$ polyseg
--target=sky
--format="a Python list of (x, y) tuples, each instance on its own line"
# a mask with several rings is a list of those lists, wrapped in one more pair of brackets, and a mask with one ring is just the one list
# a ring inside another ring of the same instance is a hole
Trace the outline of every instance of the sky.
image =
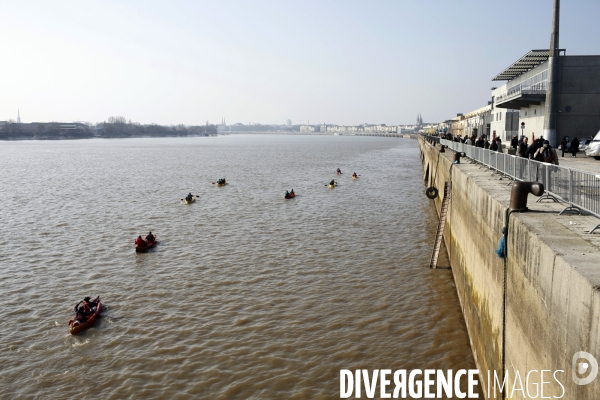
[[(439, 122), (487, 105), (491, 97), (491, 87), (503, 85), (490, 79), (530, 50), (549, 48), (553, 0), (506, 0), (499, 2), (476, 0), (362, 0), (302, 0), (194, 1), (110, 0), (68, 1), (2, 0), (0, 22), (0, 120), (16, 119), (19, 110), (22, 122), (75, 121), (97, 123), (117, 115), (139, 123), (199, 125), (209, 122), (282, 124), (289, 118), (295, 124), (412, 124), (420, 112), (425, 122)], [(560, 47), (567, 49), (567, 55), (600, 55), (600, 0), (570, 0), (561, 2)]]

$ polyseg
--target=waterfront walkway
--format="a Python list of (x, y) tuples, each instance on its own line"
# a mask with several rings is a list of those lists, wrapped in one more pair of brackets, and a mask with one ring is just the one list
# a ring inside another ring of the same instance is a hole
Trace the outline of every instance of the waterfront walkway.
[(572, 158), (570, 154), (565, 153), (565, 157), (560, 157), (561, 151), (557, 150), (559, 161), (559, 165), (568, 168), (576, 169), (588, 172), (596, 173), (600, 174), (600, 160), (596, 160), (592, 157), (588, 157), (583, 153), (578, 153), (576, 158)]

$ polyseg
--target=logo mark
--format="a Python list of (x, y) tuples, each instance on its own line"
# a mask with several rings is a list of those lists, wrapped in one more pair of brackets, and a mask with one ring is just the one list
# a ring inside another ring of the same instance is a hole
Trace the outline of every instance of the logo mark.
[[(598, 374), (598, 363), (594, 356), (589, 353), (582, 351), (580, 351), (574, 354), (572, 362), (572, 377), (575, 384), (580, 385), (586, 385), (590, 383), (595, 379)], [(579, 376), (587, 374), (588, 372), (589, 374), (586, 378), (580, 378)], [(583, 359), (587, 362), (578, 361)]]

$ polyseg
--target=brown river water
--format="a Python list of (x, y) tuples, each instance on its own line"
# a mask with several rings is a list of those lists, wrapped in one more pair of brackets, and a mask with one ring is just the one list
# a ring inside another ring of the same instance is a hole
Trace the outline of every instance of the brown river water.
[[(475, 367), (450, 270), (429, 270), (428, 263), (437, 223), (433, 206), (425, 196), (417, 140), (390, 138), (332, 136), (234, 135), (220, 137), (0, 142), (0, 309), (3, 317), (0, 326), (0, 398), (291, 399), (339, 399), (341, 369), (455, 369)], [(106, 309), (92, 328), (73, 337), (67, 333), (72, 306), (84, 297), (100, 295)], [(160, 244), (148, 254), (135, 254), (133, 240), (150, 230), (157, 235)], [(195, 204), (185, 205), (179, 200), (189, 192), (200, 196)], [(210, 183), (224, 176), (230, 184), (221, 188)], [(285, 201), (284, 192), (293, 188), (299, 196)], [(332, 190), (325, 185), (333, 178), (341, 184)], [(353, 171), (361, 175), (357, 181), (349, 179)], [(345, 174), (333, 174), (338, 166)]]

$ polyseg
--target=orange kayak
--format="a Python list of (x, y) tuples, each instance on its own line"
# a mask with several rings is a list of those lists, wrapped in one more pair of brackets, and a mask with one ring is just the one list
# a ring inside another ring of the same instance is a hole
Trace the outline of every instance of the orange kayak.
[(69, 321), (69, 333), (73, 335), (78, 333), (92, 326), (95, 321), (99, 316), (102, 305), (99, 297), (98, 297), (92, 301), (97, 302), (96, 306), (96, 310), (92, 313), (86, 321), (80, 324), (79, 321), (72, 321), (74, 320)]

